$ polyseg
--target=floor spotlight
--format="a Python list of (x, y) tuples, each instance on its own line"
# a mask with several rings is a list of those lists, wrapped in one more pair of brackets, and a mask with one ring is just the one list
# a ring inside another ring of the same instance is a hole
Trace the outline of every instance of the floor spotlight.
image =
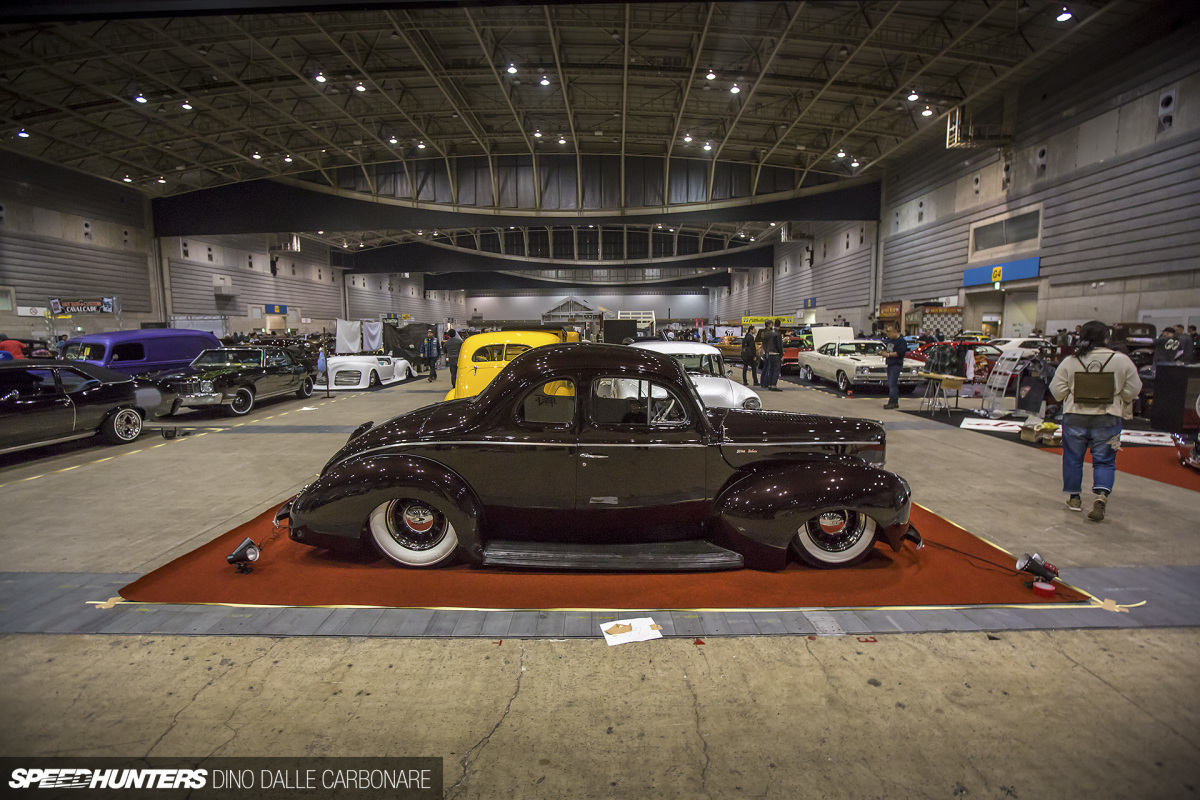
[(260, 548), (247, 536), (232, 553), (227, 556), (227, 563), (234, 565), (239, 573), (248, 573), (252, 571), (250, 563), (258, 560), (260, 556)]
[(1039, 578), (1048, 582), (1053, 581), (1057, 576), (1055, 571), (1051, 571), (1040, 559), (1036, 560), (1030, 554), (1026, 553), (1019, 558), (1016, 563), (1016, 569), (1019, 571), (1025, 571)]

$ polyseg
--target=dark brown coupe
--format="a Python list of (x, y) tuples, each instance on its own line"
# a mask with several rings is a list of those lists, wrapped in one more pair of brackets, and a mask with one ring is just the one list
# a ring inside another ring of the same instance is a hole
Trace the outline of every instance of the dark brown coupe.
[(885, 433), (879, 422), (774, 412), (706, 408), (675, 359), (646, 350), (608, 345), (566, 344), (536, 348), (519, 356), (477, 397), (440, 403), (399, 416), (374, 428), (366, 423), (326, 465), (318, 478), (279, 512), (295, 541), (318, 546), (369, 541), (395, 563), (412, 567), (446, 564), (458, 558), (480, 565), (605, 570), (783, 569), (791, 552), (818, 568), (847, 566), (865, 559), (878, 538), (899, 551), (905, 538), (921, 541), (909, 522), (910, 490), (904, 479), (883, 469)]

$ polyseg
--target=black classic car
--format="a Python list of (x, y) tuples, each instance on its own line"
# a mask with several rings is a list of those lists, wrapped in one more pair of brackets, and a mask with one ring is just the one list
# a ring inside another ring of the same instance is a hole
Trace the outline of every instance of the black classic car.
[(222, 406), (229, 415), (239, 416), (249, 413), (258, 401), (290, 393), (304, 399), (312, 395), (316, 367), (281, 348), (269, 347), (241, 346), (209, 349), (200, 353), (189, 366), (148, 376), (176, 397), (169, 414), (183, 407), (201, 407)]
[(70, 363), (48, 359), (33, 359), (0, 362), (0, 454), (99, 435), (107, 442), (115, 444), (133, 441), (140, 435), (145, 417), (155, 411), (160, 395), (152, 389), (140, 393), (134, 378), (125, 374), (83, 363)]
[(783, 569), (791, 551), (815, 567), (854, 565), (868, 556), (877, 538), (899, 551), (905, 538), (921, 541), (909, 522), (910, 490), (904, 479), (882, 469), (886, 435), (880, 422), (787, 413), (704, 407), (692, 383), (674, 358), (646, 350), (611, 345), (565, 344), (534, 348), (518, 356), (478, 396), (425, 407), (373, 427), (366, 422), (323, 469), (318, 479), (285, 505), (276, 516), (296, 542), (333, 548), (340, 543), (370, 541), (395, 564), (418, 567), (449, 563), (457, 557), (477, 565), (612, 570)]

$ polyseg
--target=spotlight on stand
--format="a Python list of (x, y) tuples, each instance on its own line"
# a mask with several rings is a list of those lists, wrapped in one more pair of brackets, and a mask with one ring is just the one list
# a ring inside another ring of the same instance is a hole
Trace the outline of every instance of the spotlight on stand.
[(260, 548), (247, 536), (232, 553), (227, 556), (227, 563), (234, 565), (239, 573), (248, 573), (252, 571), (251, 562), (257, 561), (260, 555)]
[(1028, 572), (1040, 579), (1049, 582), (1053, 581), (1057, 576), (1057, 568), (1052, 570), (1041, 560), (1040, 555), (1036, 558), (1027, 553), (1019, 558), (1016, 563), (1016, 570)]

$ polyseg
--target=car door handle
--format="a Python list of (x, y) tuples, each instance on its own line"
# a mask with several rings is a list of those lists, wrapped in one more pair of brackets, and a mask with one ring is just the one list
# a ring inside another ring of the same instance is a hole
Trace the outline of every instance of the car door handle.
[(598, 459), (606, 459), (610, 456), (605, 455), (585, 453), (581, 453), (579, 458)]

